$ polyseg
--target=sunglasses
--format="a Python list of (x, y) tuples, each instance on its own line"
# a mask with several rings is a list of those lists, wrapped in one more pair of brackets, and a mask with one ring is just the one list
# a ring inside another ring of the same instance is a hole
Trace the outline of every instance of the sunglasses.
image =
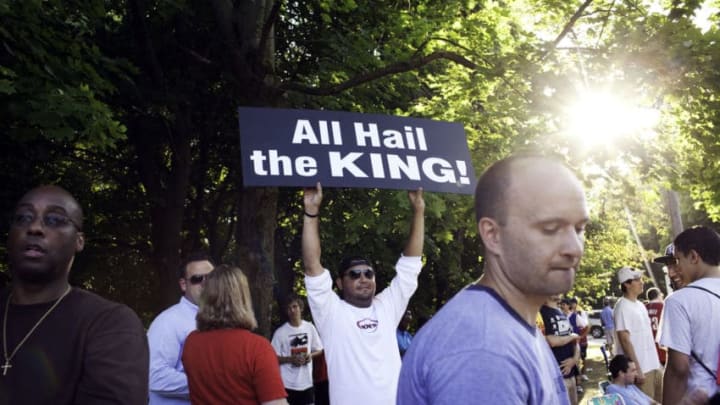
[[(54, 212), (45, 213), (41, 218), (41, 222), (44, 227), (54, 229), (64, 228), (69, 225), (73, 225), (76, 229), (80, 230), (80, 227), (70, 218), (66, 215)], [(12, 226), (18, 228), (26, 228), (36, 221), (37, 216), (32, 212), (15, 213), (11, 219)]]
[(370, 280), (374, 279), (375, 274), (374, 270), (370, 269), (353, 269), (346, 271), (346, 275), (350, 277), (352, 280), (356, 280), (360, 278), (363, 274), (364, 275), (366, 279)]
[(197, 285), (203, 283), (209, 274), (202, 274), (200, 275), (193, 275), (188, 279), (191, 285)]

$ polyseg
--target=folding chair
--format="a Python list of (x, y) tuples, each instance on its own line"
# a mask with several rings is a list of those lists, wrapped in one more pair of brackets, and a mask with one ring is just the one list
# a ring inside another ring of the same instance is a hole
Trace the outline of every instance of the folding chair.
[(606, 372), (607, 380), (611, 382), (612, 378), (609, 368), (609, 363), (608, 354), (605, 346), (604, 344), (600, 346), (601, 353), (602, 353), (606, 369)]

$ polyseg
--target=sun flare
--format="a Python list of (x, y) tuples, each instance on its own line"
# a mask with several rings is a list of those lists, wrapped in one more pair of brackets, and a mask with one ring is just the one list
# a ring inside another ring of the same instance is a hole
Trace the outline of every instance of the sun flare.
[(611, 144), (623, 137), (631, 135), (646, 137), (655, 135), (654, 128), (659, 118), (659, 110), (652, 108), (645, 108), (635, 105), (631, 102), (608, 92), (586, 92), (578, 97), (576, 101), (568, 105), (565, 110), (567, 124), (565, 129), (568, 134), (579, 139), (585, 147)]

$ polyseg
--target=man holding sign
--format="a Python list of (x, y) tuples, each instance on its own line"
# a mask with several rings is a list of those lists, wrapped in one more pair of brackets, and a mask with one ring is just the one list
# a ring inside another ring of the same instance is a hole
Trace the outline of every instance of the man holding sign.
[(320, 262), (321, 252), (319, 229), (319, 215), (322, 198), (322, 189), (319, 182), (315, 188), (306, 188), (304, 194), (304, 220), (302, 240), (303, 259), (306, 275), (305, 280), (311, 312), (324, 343), (328, 367), (330, 399), (333, 404), (393, 404), (395, 400), (401, 362), (396, 340), (396, 329), (417, 286), (417, 278), (422, 267), (421, 259), (424, 239), (424, 202), (422, 189), (407, 193), (413, 209), (413, 217), (408, 241), (402, 254), (396, 265), (397, 274), (389, 286), (379, 294), (375, 295), (376, 286), (375, 274), (370, 261), (360, 257), (345, 258), (342, 262), (335, 282), (344, 297), (340, 299), (332, 290), (332, 279), (330, 273)]

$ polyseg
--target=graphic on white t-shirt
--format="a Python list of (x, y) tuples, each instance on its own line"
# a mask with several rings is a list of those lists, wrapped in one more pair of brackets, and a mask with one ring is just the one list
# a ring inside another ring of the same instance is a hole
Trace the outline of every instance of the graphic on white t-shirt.
[(303, 333), (291, 334), (287, 337), (290, 339), (290, 348), (291, 356), (295, 356), (301, 354), (309, 353), (308, 341), (308, 337), (307, 333)]
[(378, 325), (378, 320), (368, 318), (364, 318), (356, 322), (357, 327), (363, 331), (367, 333), (374, 333), (377, 331)]

